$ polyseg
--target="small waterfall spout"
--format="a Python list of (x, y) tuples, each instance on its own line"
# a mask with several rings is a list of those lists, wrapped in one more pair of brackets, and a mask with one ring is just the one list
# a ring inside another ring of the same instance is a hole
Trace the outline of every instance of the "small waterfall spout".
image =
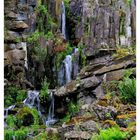
[(67, 55), (64, 61), (63, 62), (65, 66), (65, 79), (66, 83), (70, 82), (71, 80), (72, 66), (72, 59), (71, 55)]
[(58, 73), (58, 82), (60, 86), (61, 86), (71, 81), (72, 71), (72, 59), (71, 55), (67, 55), (63, 61), (62, 65), (61, 66), (60, 71)]
[[(73, 78), (74, 80), (77, 75), (79, 71), (79, 53), (78, 48), (74, 48), (73, 51), (74, 52), (70, 55), (67, 55), (63, 61), (59, 70), (58, 75), (58, 82), (59, 86), (62, 86), (68, 83), (69, 83)], [(72, 60), (73, 57), (73, 62)]]
[(48, 116), (46, 122), (47, 127), (48, 126), (52, 125), (57, 121), (54, 117), (54, 97), (53, 92), (51, 92), (49, 97), (50, 101), (49, 111)]
[(40, 105), (39, 92), (34, 90), (35, 91), (28, 91), (28, 96), (23, 102), (23, 103), (31, 108), (34, 106), (35, 107), (36, 107), (40, 114)]
[(12, 105), (8, 107), (9, 108), (4, 109), (4, 118), (7, 118), (8, 114), (8, 112), (13, 109), (14, 109), (15, 105)]
[(66, 39), (66, 15), (64, 2), (62, 0), (62, 7), (61, 20), (61, 31), (65, 39)]

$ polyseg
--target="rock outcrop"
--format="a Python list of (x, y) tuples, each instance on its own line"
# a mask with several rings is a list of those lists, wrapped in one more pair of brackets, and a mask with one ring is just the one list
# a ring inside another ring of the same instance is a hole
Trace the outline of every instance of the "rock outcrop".
[(71, 0), (70, 3), (70, 8), (71, 14), (70, 21), (73, 21), (70, 25), (73, 30), (71, 31), (70, 32), (72, 36), (73, 40), (75, 38), (81, 38), (83, 42), (87, 47), (85, 53), (86, 55), (91, 56), (93, 55), (96, 49), (107, 48), (113, 48), (118, 45), (123, 46), (129, 46), (135, 43), (136, 31), (135, 33), (136, 26), (136, 22), (135, 24), (136, 19), (135, 14), (136, 2), (135, 0), (131, 0), (131, 3), (127, 2), (129, 1), (121, 0), (116, 1), (112, 0), (103, 1), (101, 0)]
[[(134, 55), (130, 55), (119, 59), (114, 59), (113, 57), (109, 56), (105, 56), (100, 58), (99, 57), (100, 61), (96, 64), (96, 59), (98, 58), (93, 59), (89, 65), (83, 68), (79, 74), (79, 75), (76, 80), (74, 80), (64, 86), (57, 89), (55, 93), (56, 96), (65, 96), (82, 92), (91, 92), (96, 96), (100, 95), (99, 91), (101, 91), (100, 86), (103, 82), (107, 82), (115, 80), (119, 80), (123, 78), (125, 70), (128, 69), (135, 68), (136, 66), (135, 57)], [(104, 59), (105, 57), (107, 58), (105, 61)], [(110, 60), (107, 60), (108, 58)]]

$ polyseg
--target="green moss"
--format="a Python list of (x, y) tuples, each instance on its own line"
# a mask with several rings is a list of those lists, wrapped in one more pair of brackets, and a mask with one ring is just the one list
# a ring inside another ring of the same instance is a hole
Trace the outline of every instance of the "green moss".
[(122, 10), (121, 12), (122, 12), (120, 20), (120, 35), (125, 35), (125, 14)]
[(131, 5), (131, 0), (125, 0), (128, 6), (130, 7)]
[(17, 120), (17, 125), (18, 127), (25, 126), (29, 126), (35, 124), (33, 125), (38, 125), (40, 122), (40, 118), (38, 112), (35, 108), (32, 108), (32, 109), (26, 106), (24, 108), (20, 109), (16, 116)]
[(22, 41), (20, 37), (17, 37), (15, 41), (18, 43), (20, 43)]
[(34, 137), (33, 140), (61, 140), (59, 135), (57, 134), (55, 134), (51, 133), (53, 134), (49, 134), (46, 132), (41, 132), (41, 133)]
[(80, 56), (80, 64), (83, 68), (86, 64), (86, 57), (83, 51), (83, 49), (86, 47), (81, 43), (79, 43), (78, 46), (78, 48)]

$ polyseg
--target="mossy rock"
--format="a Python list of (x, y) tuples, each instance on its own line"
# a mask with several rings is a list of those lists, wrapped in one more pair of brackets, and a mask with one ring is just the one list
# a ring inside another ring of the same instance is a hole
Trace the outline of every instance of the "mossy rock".
[(40, 118), (37, 110), (33, 108), (33, 109), (30, 108), (26, 106), (24, 108), (20, 109), (16, 116), (17, 118), (17, 123), (18, 127), (23, 126), (21, 125), (25, 126), (29, 126), (35, 124), (36, 125), (40, 124), (41, 120), (40, 122)]
[(41, 133), (34, 137), (32, 140), (61, 140), (59, 134), (49, 134), (46, 132), (41, 132)]

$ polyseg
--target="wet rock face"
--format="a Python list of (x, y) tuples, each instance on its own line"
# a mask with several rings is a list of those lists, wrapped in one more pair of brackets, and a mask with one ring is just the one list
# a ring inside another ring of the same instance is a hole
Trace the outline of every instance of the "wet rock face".
[(87, 47), (87, 51), (94, 53), (95, 48), (109, 47), (110, 48), (114, 47), (117, 45), (125, 46), (129, 46), (134, 43), (133, 41), (135, 38), (135, 31), (136, 27), (135, 20), (135, 5), (136, 7), (134, 0), (131, 1), (131, 5), (124, 0), (115, 1), (111, 0), (104, 1), (102, 0), (82, 0), (84, 1), (79, 0), (75, 1), (76, 0), (71, 0), (70, 5), (72, 14), (71, 19), (73, 19), (75, 23), (75, 28), (74, 35), (75, 33), (75, 38), (81, 38)]

